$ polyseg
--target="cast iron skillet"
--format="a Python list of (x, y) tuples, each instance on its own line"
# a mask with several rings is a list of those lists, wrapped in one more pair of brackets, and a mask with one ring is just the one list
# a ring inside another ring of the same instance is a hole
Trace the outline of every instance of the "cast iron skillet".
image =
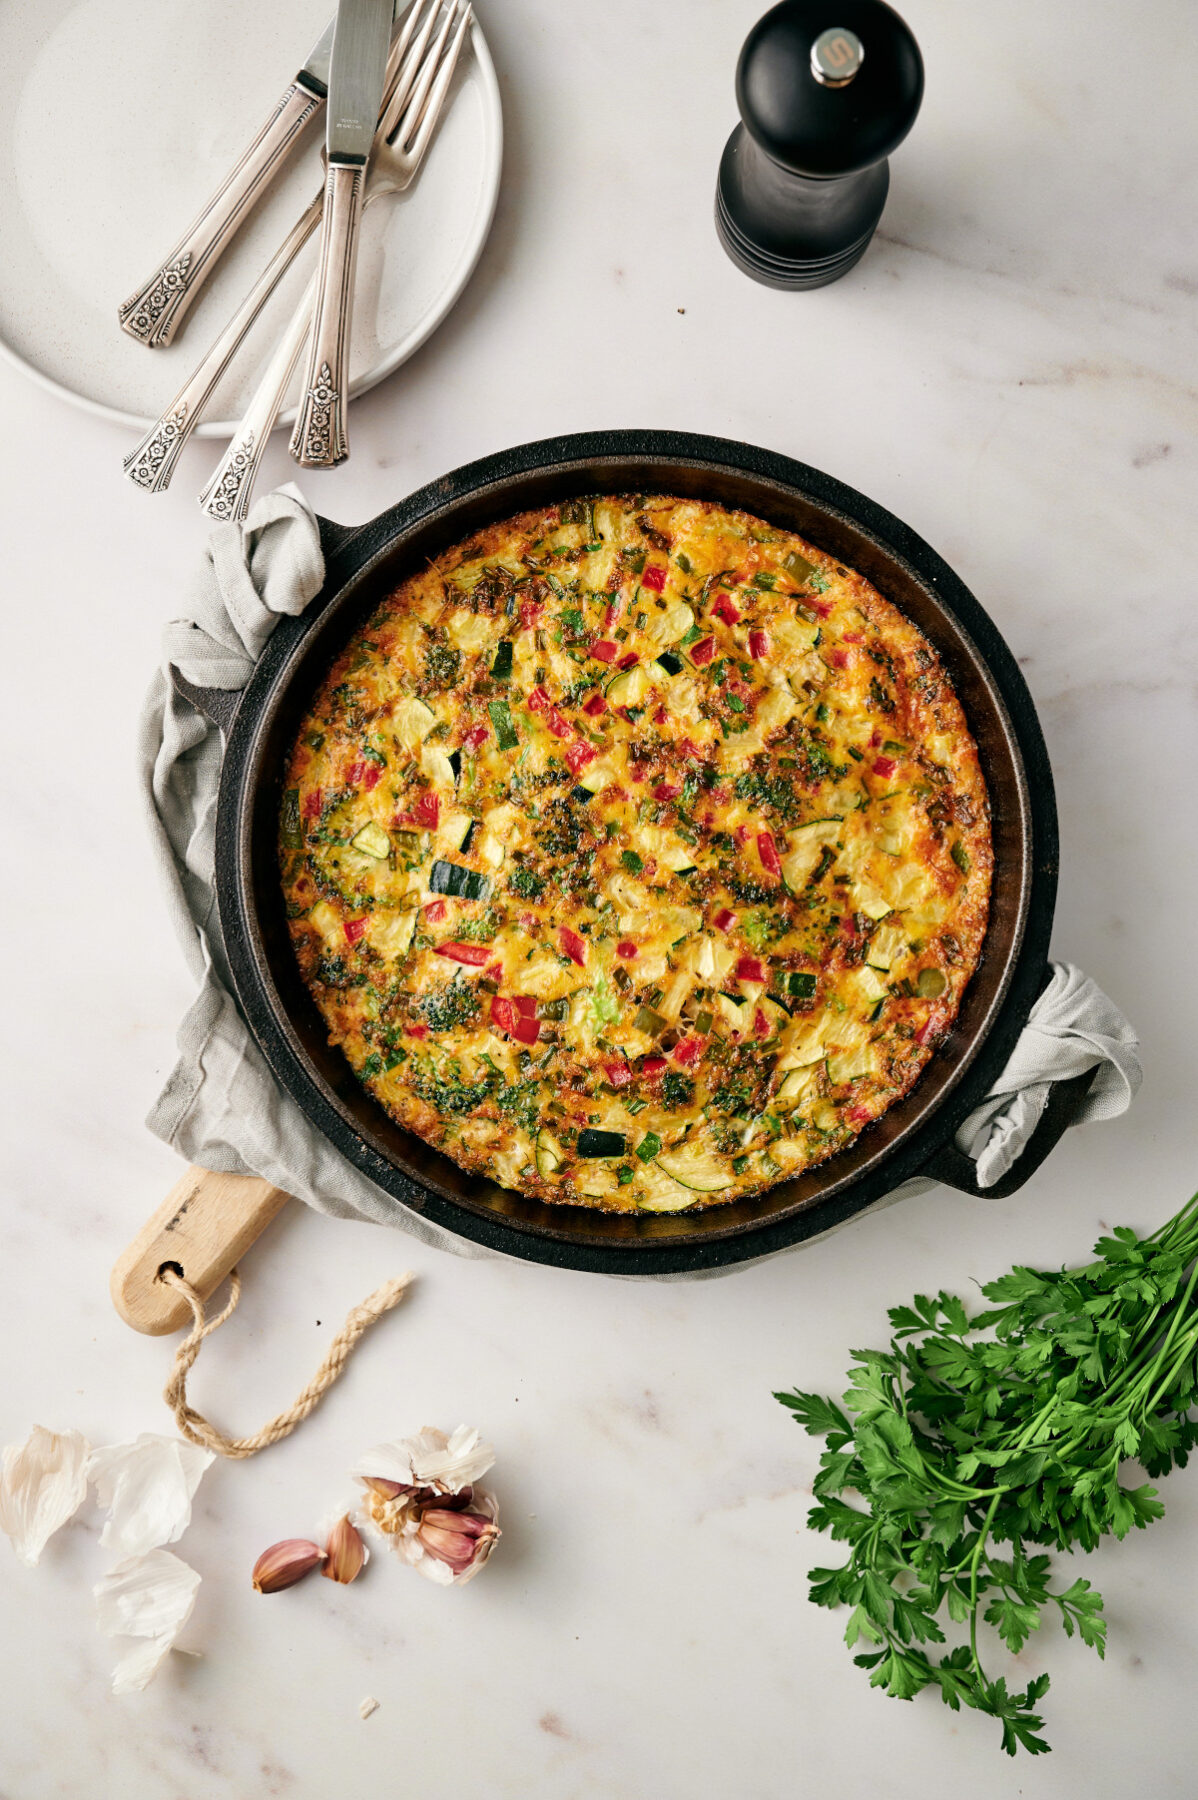
[[(1052, 778), (1034, 707), (1012, 655), (983, 609), (936, 553), (881, 507), (813, 468), (744, 444), (678, 432), (622, 431), (569, 436), (525, 445), (458, 469), (356, 530), (325, 524), (326, 585), (301, 618), (281, 622), (241, 696), (184, 689), (222, 724), (227, 740), (218, 805), (216, 862), (221, 924), (240, 1006), (280, 1083), (339, 1150), (386, 1193), (460, 1236), (517, 1257), (583, 1270), (632, 1275), (695, 1273), (756, 1258), (824, 1232), (918, 1173), (977, 1194), (971, 1163), (952, 1148), (953, 1131), (1001, 1070), (1044, 982), (1057, 878), (1057, 830)], [(698, 497), (737, 507), (798, 532), (865, 575), (921, 628), (943, 657), (978, 742), (993, 809), (995, 878), (983, 961), (968, 988), (954, 1029), (911, 1093), (835, 1159), (762, 1195), (690, 1215), (614, 1215), (533, 1201), (473, 1176), (390, 1121), (327, 1041), (324, 1025), (299, 975), (284, 916), (275, 852), (281, 772), (298, 724), (331, 660), (380, 598), (423, 561), (479, 527), (519, 511), (587, 493), (632, 491)], [(1009, 1194), (1033, 1172), (1069, 1122), (1089, 1078), (1059, 1084), (1038, 1130), (1013, 1171), (990, 1194)]]

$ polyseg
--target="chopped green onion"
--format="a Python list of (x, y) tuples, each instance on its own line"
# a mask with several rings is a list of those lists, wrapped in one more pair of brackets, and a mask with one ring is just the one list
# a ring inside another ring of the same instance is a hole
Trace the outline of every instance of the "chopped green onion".
[(952, 846), (951, 855), (954, 862), (964, 875), (968, 875), (971, 868), (971, 860), (962, 842), (958, 839)]
[(280, 832), (284, 845), (289, 848), (297, 848), (302, 847), (304, 840), (303, 830), (300, 813), (298, 788), (292, 788), (285, 791), (281, 812)]
[(634, 1022), (635, 1029), (654, 1037), (665, 1030), (668, 1022), (664, 1017), (649, 1006), (643, 1006), (638, 1009)]

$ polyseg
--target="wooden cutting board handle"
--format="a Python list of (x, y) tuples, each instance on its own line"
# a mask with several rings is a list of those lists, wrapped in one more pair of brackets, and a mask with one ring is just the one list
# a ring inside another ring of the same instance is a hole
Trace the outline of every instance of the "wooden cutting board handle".
[(185, 1298), (157, 1277), (165, 1264), (174, 1265), (205, 1301), (287, 1202), (289, 1195), (263, 1179), (224, 1173), (214, 1173), (192, 1165), (115, 1264), (110, 1281), (112, 1300), (124, 1320), (140, 1332), (160, 1336), (188, 1326), (192, 1317)]

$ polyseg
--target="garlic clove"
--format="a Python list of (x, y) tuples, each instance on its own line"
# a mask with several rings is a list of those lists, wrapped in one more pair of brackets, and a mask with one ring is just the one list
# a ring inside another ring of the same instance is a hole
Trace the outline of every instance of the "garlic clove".
[(325, 1560), (326, 1552), (309, 1540), (289, 1539), (274, 1544), (261, 1554), (254, 1566), (252, 1574), (252, 1585), (257, 1592), (265, 1594), (283, 1590), (298, 1582)]
[(321, 1575), (347, 1585), (356, 1578), (368, 1559), (368, 1551), (358, 1530), (347, 1515), (341, 1517), (328, 1534), (325, 1547), (325, 1560)]

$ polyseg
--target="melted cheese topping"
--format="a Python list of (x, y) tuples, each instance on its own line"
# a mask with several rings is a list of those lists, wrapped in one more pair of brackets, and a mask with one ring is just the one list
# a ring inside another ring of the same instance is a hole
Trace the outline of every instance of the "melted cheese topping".
[(388, 1114), (463, 1166), (543, 1200), (622, 1210), (681, 1210), (757, 1192), (837, 1153), (908, 1090), (951, 1025), (984, 941), (992, 866), (988, 805), (975, 745), (937, 656), (923, 636), (862, 577), (796, 536), (709, 503), (644, 496), (587, 499), (508, 520), (445, 553), (386, 600), (345, 649), (319, 692), (291, 753), (279, 828), (282, 879), (297, 957), (333, 1040)]

